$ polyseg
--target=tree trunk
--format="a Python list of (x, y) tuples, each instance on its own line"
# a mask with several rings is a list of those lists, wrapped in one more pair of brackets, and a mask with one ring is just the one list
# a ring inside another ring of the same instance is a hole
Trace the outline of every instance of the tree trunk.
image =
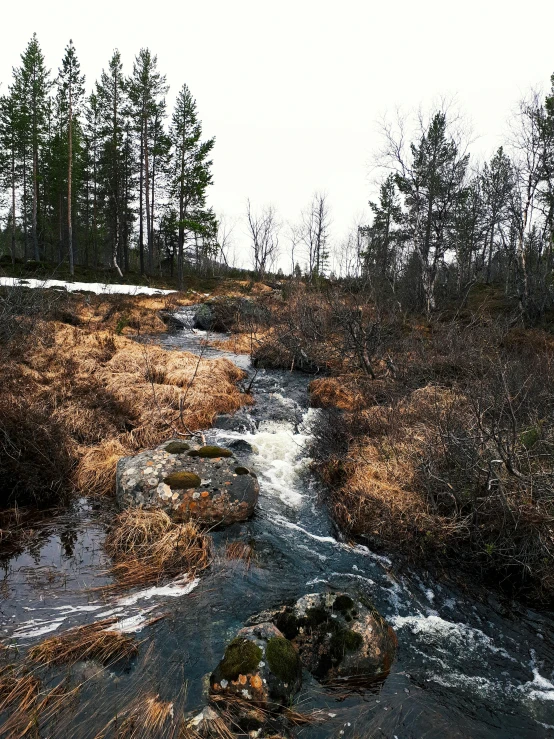
[(144, 173), (143, 169), (144, 163), (144, 119), (141, 120), (141, 138), (140, 161), (139, 188), (139, 247), (140, 269), (140, 274), (144, 275), (145, 271), (144, 264), (144, 246), (143, 207), (143, 191)]
[(145, 204), (147, 224), (148, 265), (148, 270), (150, 274), (152, 274), (153, 268), (153, 245), (151, 239), (150, 197), (150, 180), (149, 165), (148, 142), (148, 128), (147, 119), (145, 116), (144, 121), (144, 143), (145, 179)]
[(70, 277), (74, 276), (73, 234), (72, 225), (72, 164), (73, 150), (72, 131), (73, 127), (72, 94), (71, 78), (69, 84), (69, 110), (68, 133), (69, 137), (68, 160), (68, 200), (67, 204), (68, 226), (68, 241), (69, 257)]
[(11, 163), (11, 179), (12, 201), (12, 218), (11, 241), (11, 254), (12, 264), (15, 265), (16, 253), (16, 196), (15, 173), (15, 145), (12, 136)]

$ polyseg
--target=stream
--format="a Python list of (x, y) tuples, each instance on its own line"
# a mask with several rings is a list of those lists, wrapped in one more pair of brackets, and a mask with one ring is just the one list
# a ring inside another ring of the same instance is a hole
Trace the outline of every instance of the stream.
[[(261, 369), (251, 385), (255, 404), (219, 421), (206, 434), (206, 442), (224, 445), (243, 439), (255, 452), (235, 450), (238, 458), (257, 473), (260, 485), (259, 507), (253, 519), (213, 534), (217, 557), (209, 571), (193, 582), (182, 580), (124, 595), (100, 596), (97, 588), (109, 582), (109, 561), (102, 548), (106, 527), (114, 512), (111, 502), (76, 501), (72, 508), (37, 526), (31, 541), (2, 564), (3, 572), (0, 590), (0, 633), (3, 643), (23, 649), (60, 630), (116, 615), (120, 631), (135, 633), (142, 643), (136, 661), (123, 669), (102, 669), (93, 663), (81, 663), (72, 668), (72, 680), (85, 681), (70, 721), (61, 722), (40, 736), (91, 739), (132, 701), (148, 693), (174, 703), (174, 711), (195, 714), (205, 705), (205, 678), (221, 659), (225, 646), (252, 614), (327, 588), (364, 592), (395, 628), (400, 644), (391, 673), (380, 689), (347, 695), (328, 692), (305, 672), (298, 708), (303, 711), (321, 710), (326, 722), (294, 729), (297, 736), (392, 739), (455, 738), (524, 739), (534, 737), (554, 737), (554, 618), (513, 603), (510, 608), (491, 593), (482, 602), (421, 572), (396, 573), (392, 559), (344, 542), (326, 512), (306, 451), (312, 420), (319, 411), (307, 408), (309, 377), (293, 372)], [(166, 350), (188, 350), (204, 357), (226, 356), (251, 373), (248, 357), (201, 346), (206, 333), (186, 329), (155, 338)], [(254, 545), (255, 557), (250, 567), (223, 555), (227, 541), (243, 540)], [(175, 316), (190, 321), (193, 309), (182, 308)]]

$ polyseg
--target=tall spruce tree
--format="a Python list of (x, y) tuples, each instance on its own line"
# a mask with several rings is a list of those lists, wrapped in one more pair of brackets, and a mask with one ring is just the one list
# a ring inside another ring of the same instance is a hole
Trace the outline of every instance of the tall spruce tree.
[(100, 126), (101, 148), (99, 163), (99, 175), (103, 197), (105, 201), (107, 231), (110, 247), (111, 262), (122, 277), (121, 265), (129, 263), (125, 251), (127, 247), (124, 237), (124, 212), (127, 206), (125, 195), (125, 152), (124, 139), (127, 116), (127, 83), (124, 76), (120, 52), (116, 49), (109, 61), (107, 71), (103, 70), (99, 81), (96, 85), (96, 95), (98, 102)]
[(177, 273), (179, 287), (183, 288), (185, 240), (187, 233), (193, 232), (208, 239), (215, 226), (215, 220), (212, 212), (206, 209), (206, 191), (212, 180), (210, 155), (215, 143), (214, 138), (202, 141), (202, 125), (198, 118), (196, 104), (187, 85), (183, 84), (176, 101), (171, 123), (170, 134), (173, 155), (169, 180), (170, 192), (175, 202), (175, 207), (178, 213), (178, 245)]
[(60, 96), (60, 111), (62, 118), (67, 124), (68, 157), (67, 184), (67, 211), (68, 245), (70, 272), (72, 277), (74, 274), (73, 212), (72, 204), (73, 200), (73, 194), (74, 140), (75, 130), (78, 125), (82, 102), (85, 94), (84, 88), (85, 76), (81, 75), (80, 66), (72, 40), (70, 40), (65, 52), (59, 72), (58, 85)]
[(146, 229), (148, 256), (148, 270), (152, 272), (154, 256), (153, 230), (151, 226), (151, 179), (152, 137), (156, 117), (160, 115), (165, 106), (163, 98), (167, 90), (166, 79), (157, 69), (157, 57), (152, 55), (149, 49), (142, 48), (135, 59), (132, 74), (128, 82), (128, 90), (135, 130), (140, 142), (139, 150), (139, 250), (141, 275), (145, 272), (144, 255), (144, 215), (146, 215)]
[(10, 211), (9, 216), (10, 234), (9, 239), (11, 260), (15, 265), (16, 255), (16, 230), (17, 226), (16, 215), (16, 193), (18, 177), (18, 161), (19, 143), (18, 112), (16, 95), (12, 87), (7, 95), (0, 97), (0, 183), (3, 188), (10, 193)]
[(35, 32), (21, 57), (21, 66), (14, 71), (15, 83), (15, 88), (19, 97), (20, 117), (22, 127), (23, 147), (30, 153), (32, 172), (32, 186), (31, 227), (33, 247), (33, 255), (36, 260), (40, 259), (38, 228), (39, 202), (39, 182), (40, 158), (45, 142), (46, 128), (47, 100), (52, 84), (49, 71), (46, 67), (44, 57)]

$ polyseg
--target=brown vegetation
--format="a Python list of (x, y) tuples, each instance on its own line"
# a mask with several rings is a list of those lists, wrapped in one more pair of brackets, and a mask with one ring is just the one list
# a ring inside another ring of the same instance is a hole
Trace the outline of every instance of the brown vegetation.
[(109, 628), (117, 622), (117, 618), (107, 618), (93, 623), (71, 629), (43, 641), (31, 648), (28, 654), (28, 662), (46, 665), (72, 664), (89, 659), (95, 660), (105, 666), (112, 665), (116, 662), (134, 657), (138, 652), (138, 648), (135, 638)]
[[(165, 328), (156, 310), (168, 306), (168, 299), (121, 296), (77, 296), (49, 291), (5, 290), (0, 291), (0, 309), (5, 311), (1, 341), (4, 360), (0, 365), (0, 380), (4, 389), (0, 401), (0, 505), (52, 504), (75, 489), (82, 493), (107, 493), (113, 491), (116, 458), (162, 442), (167, 436), (186, 435), (210, 425), (216, 414), (233, 412), (249, 399), (235, 385), (244, 374), (226, 359), (205, 360), (184, 352), (171, 352), (128, 338), (125, 333), (137, 335)], [(180, 298), (169, 296), (169, 305)]]
[(116, 581), (116, 587), (128, 587), (152, 584), (164, 579), (186, 573), (191, 577), (207, 568), (211, 561), (211, 550), (210, 539), (200, 531), (194, 523), (178, 524), (173, 523), (167, 514), (160, 510), (128, 509), (119, 514), (105, 542), (105, 548), (114, 561), (112, 572)]
[(227, 542), (225, 555), (228, 560), (240, 560), (244, 562), (246, 568), (249, 569), (253, 561), (255, 562), (256, 560), (254, 547), (249, 543), (241, 541), (236, 541), (232, 542)]
[(24, 737), (37, 737), (39, 721), (44, 722), (54, 718), (59, 721), (65, 711), (71, 708), (77, 695), (79, 687), (71, 689), (63, 682), (50, 689), (46, 689), (40, 680), (24, 666), (16, 667), (8, 665), (0, 670), (0, 715), (4, 717), (0, 724), (0, 736), (10, 739), (24, 739)]
[(551, 601), (554, 593), (554, 341), (549, 330), (514, 325), (513, 315), (488, 312), (481, 302), (477, 313), (452, 311), (421, 320), (392, 306), (381, 310), (370, 292), (334, 286), (311, 290), (304, 285), (290, 289), (286, 300), (272, 302), (272, 341), (259, 352), (272, 366), (297, 366), (299, 356), (312, 371), (326, 366), (327, 376), (315, 379), (310, 385), (311, 405), (323, 409), (316, 424), (312, 456), (329, 489), (329, 502), (339, 524), (352, 535), (362, 538), (375, 548), (402, 552), (409, 560), (431, 564), (455, 573), (470, 572), (534, 599)]

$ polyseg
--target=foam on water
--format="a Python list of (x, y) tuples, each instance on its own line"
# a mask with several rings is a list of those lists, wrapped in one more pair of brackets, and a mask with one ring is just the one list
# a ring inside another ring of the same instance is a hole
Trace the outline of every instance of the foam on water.
[(173, 581), (163, 586), (155, 586), (139, 591), (119, 600), (118, 604), (122, 606), (127, 606), (134, 605), (142, 600), (149, 600), (155, 597), (163, 598), (164, 597), (180, 597), (188, 594), (198, 586), (200, 579), (189, 580), (188, 575), (184, 577)]
[(437, 614), (426, 615), (392, 616), (391, 623), (396, 629), (409, 628), (413, 634), (421, 636), (423, 640), (435, 644), (441, 643), (451, 649), (463, 650), (480, 653), (485, 649), (513, 662), (518, 662), (504, 649), (496, 646), (491, 638), (482, 631), (462, 622), (457, 623), (445, 620)]

